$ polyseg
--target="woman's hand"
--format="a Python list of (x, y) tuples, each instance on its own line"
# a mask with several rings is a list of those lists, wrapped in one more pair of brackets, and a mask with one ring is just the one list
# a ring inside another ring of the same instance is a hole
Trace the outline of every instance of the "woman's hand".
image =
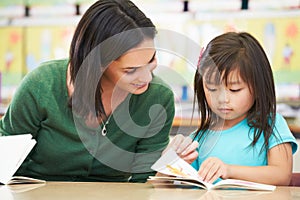
[(206, 182), (212, 183), (218, 179), (218, 178), (222, 178), (226, 179), (228, 176), (228, 174), (229, 166), (221, 161), (219, 158), (211, 157), (209, 158), (208, 158), (202, 163), (198, 172), (199, 176)]
[(169, 149), (171, 148), (174, 149), (177, 154), (188, 163), (192, 163), (198, 156), (198, 152), (196, 150), (198, 146), (199, 145), (197, 141), (193, 141), (189, 136), (186, 137), (181, 134), (177, 134), (171, 141), (167, 147), (163, 152), (164, 153)]

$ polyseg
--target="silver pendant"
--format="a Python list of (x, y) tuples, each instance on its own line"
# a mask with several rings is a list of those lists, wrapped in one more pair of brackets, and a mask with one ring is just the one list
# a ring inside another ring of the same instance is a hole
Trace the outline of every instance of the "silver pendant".
[(102, 136), (106, 136), (107, 132), (105, 124), (102, 129)]

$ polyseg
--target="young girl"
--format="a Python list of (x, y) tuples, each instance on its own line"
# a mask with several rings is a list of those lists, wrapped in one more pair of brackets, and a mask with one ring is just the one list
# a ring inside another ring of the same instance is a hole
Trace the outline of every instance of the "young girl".
[(244, 32), (240, 33), (230, 32), (214, 38), (208, 45), (200, 58), (194, 82), (195, 98), (198, 102), (201, 121), (200, 126), (196, 132), (191, 135), (199, 142), (199, 156), (192, 164), (199, 172), (199, 176), (205, 181), (213, 183), (219, 178), (225, 179), (232, 178), (277, 185), (288, 185), (292, 174), (292, 155), (297, 149), (297, 144), (284, 119), (280, 114), (276, 113), (276, 101), (273, 76), (270, 64), (263, 49), (257, 40), (249, 34)]

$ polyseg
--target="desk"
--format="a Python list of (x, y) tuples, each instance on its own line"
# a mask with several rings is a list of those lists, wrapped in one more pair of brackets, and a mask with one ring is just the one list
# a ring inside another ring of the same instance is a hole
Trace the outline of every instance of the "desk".
[[(29, 191), (17, 192), (17, 190), (24, 187), (24, 185), (12, 185), (9, 190), (8, 186), (0, 186), (0, 200), (68, 200), (66, 199), (74, 200), (151, 200), (180, 200), (184, 199), (191, 200), (227, 200), (232, 199), (241, 200), (239, 199), (247, 200), (251, 199), (260, 200), (275, 200), (296, 199), (300, 199), (300, 187), (277, 187), (275, 191), (271, 192), (261, 191), (229, 190), (218, 190), (208, 191), (200, 189), (176, 188), (155, 187), (149, 183), (144, 184), (134, 183), (94, 183), (86, 182), (82, 183), (78, 182), (47, 182), (47, 183)], [(37, 186), (35, 185), (25, 185), (26, 186)]]

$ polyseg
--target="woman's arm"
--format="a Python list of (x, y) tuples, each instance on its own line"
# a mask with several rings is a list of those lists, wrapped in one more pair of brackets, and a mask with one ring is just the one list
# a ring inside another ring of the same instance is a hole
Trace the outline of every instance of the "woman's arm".
[[(0, 122), (0, 131), (2, 135), (8, 135), (25, 134), (29, 133), (35, 136), (39, 128), (40, 121), (42, 112), (39, 108), (39, 103), (44, 101), (42, 93), (48, 92), (41, 89), (41, 85), (34, 73), (30, 73), (25, 77), (15, 93), (13, 98), (5, 114)], [(40, 92), (40, 95), (36, 95)]]

